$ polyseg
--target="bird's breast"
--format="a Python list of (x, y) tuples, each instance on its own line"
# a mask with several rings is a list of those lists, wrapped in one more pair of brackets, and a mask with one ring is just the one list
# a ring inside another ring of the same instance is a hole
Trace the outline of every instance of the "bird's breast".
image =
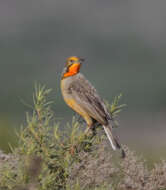
[(61, 80), (61, 91), (65, 101), (67, 100), (65, 99), (70, 99), (72, 96), (71, 97), (72, 93), (70, 87), (70, 86), (73, 81), (72, 77), (67, 77), (69, 78), (65, 78)]

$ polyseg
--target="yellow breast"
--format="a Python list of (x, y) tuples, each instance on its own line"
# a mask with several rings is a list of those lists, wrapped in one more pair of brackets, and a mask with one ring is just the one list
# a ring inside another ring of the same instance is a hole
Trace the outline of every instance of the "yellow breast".
[(71, 92), (70, 94), (68, 89), (69, 87), (69, 83), (72, 81), (69, 81), (69, 78), (65, 78), (67, 79), (63, 79), (61, 82), (61, 90), (64, 100), (69, 107), (70, 107), (76, 112), (84, 118), (88, 125), (92, 125), (92, 120), (90, 116), (88, 114), (81, 106), (82, 105), (79, 105), (73, 96)]

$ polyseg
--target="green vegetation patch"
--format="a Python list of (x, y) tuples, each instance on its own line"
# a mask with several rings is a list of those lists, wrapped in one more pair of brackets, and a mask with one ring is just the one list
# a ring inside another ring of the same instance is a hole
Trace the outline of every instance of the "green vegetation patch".
[[(123, 146), (126, 153), (126, 158), (121, 160), (119, 153), (112, 151), (111, 147), (106, 138), (101, 127), (96, 125), (96, 131), (97, 135), (92, 134), (84, 134), (83, 127), (74, 117), (71, 124), (67, 124), (63, 127), (64, 131), (60, 130), (60, 125), (56, 120), (55, 114), (51, 109), (52, 102), (47, 100), (47, 97), (51, 91), (50, 89), (46, 89), (45, 86), (37, 85), (35, 88), (35, 92), (33, 97), (34, 103), (32, 113), (26, 113), (27, 122), (26, 126), (22, 127), (19, 133), (18, 132), (19, 143), (18, 147), (13, 149), (11, 154), (7, 155), (0, 152), (0, 189), (3, 190), (111, 190), (148, 190), (160, 190), (166, 188), (166, 162), (163, 161), (153, 167), (151, 170), (147, 169), (146, 163), (143, 159), (139, 157), (127, 147)], [(108, 104), (108, 108), (115, 118), (123, 106), (118, 104), (121, 96), (116, 97), (111, 105)]]

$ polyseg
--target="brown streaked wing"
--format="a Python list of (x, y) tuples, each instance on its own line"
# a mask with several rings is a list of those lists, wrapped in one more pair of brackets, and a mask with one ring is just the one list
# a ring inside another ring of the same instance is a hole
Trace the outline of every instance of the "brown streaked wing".
[(70, 88), (72, 95), (79, 105), (83, 107), (89, 115), (100, 123), (104, 125), (106, 125), (108, 122), (109, 113), (107, 111), (103, 101), (99, 96), (96, 91), (94, 87), (82, 76), (84, 75), (80, 75), (80, 77), (76, 80), (72, 82), (69, 88)]

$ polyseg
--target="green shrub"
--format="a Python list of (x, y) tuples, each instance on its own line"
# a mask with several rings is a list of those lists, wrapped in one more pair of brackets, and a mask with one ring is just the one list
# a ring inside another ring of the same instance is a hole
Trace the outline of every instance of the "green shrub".
[[(97, 135), (92, 134), (86, 135), (85, 134), (80, 123), (74, 118), (71, 125), (68, 124), (61, 130), (54, 114), (51, 109), (52, 102), (47, 102), (47, 97), (51, 90), (47, 89), (43, 86), (38, 85), (35, 89), (35, 93), (33, 97), (34, 103), (32, 113), (26, 115), (27, 121), (26, 126), (22, 127), (18, 134), (19, 140), (19, 144), (18, 148), (14, 149), (10, 155), (6, 155), (1, 152), (0, 155), (0, 190), (83, 190), (138, 190), (160, 190), (166, 188), (166, 162), (164, 161), (159, 164), (154, 166), (153, 170), (148, 170), (144, 161), (137, 156), (127, 147), (124, 146), (126, 157), (125, 159), (121, 159), (118, 153), (113, 152), (105, 136), (101, 127), (97, 127)], [(120, 96), (116, 97), (111, 106), (108, 103), (108, 108), (113, 115), (115, 121), (115, 117), (124, 105), (118, 106)]]

